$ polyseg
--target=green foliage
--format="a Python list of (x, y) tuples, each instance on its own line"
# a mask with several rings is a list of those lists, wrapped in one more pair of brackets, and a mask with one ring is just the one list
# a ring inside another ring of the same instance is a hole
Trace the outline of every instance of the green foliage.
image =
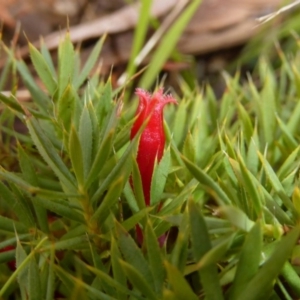
[[(1, 153), (10, 154), (10, 161), (3, 161), (0, 170), (0, 299), (52, 299), (56, 297), (94, 299), (288, 299), (300, 297), (299, 282), (299, 218), (300, 214), (299, 169), (299, 81), (295, 58), (288, 60), (280, 53), (282, 64), (277, 70), (273, 69), (265, 57), (260, 59), (254, 78), (262, 84), (257, 87), (253, 78), (243, 81), (238, 73), (233, 77), (225, 73), (226, 91), (218, 101), (210, 87), (192, 91), (182, 82), (182, 99), (177, 107), (166, 107), (165, 130), (168, 142), (163, 158), (155, 164), (151, 189), (151, 205), (146, 208), (138, 165), (135, 158), (142, 128), (131, 142), (129, 132), (134, 121), (131, 102), (122, 103), (122, 98), (112, 87), (109, 78), (105, 84), (94, 74), (89, 85), (84, 85), (104, 41), (100, 40), (78, 76), (74, 66), (79, 62), (68, 35), (62, 42), (59, 49), (57, 74), (47, 50), (42, 46), (40, 51), (30, 45), (30, 53), (33, 64), (46, 90), (39, 87), (23, 61), (14, 60), (11, 52), (10, 64), (14, 64), (32, 97), (31, 102), (20, 103), (13, 93), (10, 97), (0, 93), (0, 100), (4, 108), (0, 115), (1, 127)], [(27, 130), (22, 133), (15, 132), (12, 125), (19, 119)], [(6, 263), (16, 258), (16, 270)], [(6, 81), (0, 76), (0, 83)]]

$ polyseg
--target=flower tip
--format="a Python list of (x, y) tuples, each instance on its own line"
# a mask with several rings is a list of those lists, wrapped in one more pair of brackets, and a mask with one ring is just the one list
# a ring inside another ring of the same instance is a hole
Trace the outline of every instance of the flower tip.
[(139, 98), (144, 100), (148, 101), (151, 97), (150, 93), (145, 90), (141, 88), (136, 88), (135, 93)]

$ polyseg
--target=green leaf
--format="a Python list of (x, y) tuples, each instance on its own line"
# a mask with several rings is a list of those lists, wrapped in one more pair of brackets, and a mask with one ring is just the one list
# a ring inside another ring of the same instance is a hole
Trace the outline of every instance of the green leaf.
[(136, 213), (140, 211), (139, 206), (131, 186), (129, 182), (126, 182), (125, 186), (124, 187), (123, 193), (128, 204), (131, 210)]
[(51, 95), (55, 95), (54, 94), (57, 88), (57, 84), (54, 78), (50, 68), (47, 62), (39, 51), (30, 43), (29, 44), (29, 52), (34, 66), (40, 78), (44, 84)]
[(85, 184), (86, 189), (96, 180), (100, 173), (111, 152), (114, 138), (115, 134), (115, 130), (113, 128), (102, 141), (100, 145), (96, 154), (96, 156), (93, 162)]
[(132, 177), (132, 181), (135, 199), (136, 199), (136, 202), (140, 210), (144, 209), (146, 205), (144, 196), (142, 180), (138, 164), (135, 158), (133, 157)]
[(289, 130), (286, 124), (282, 121), (278, 115), (276, 115), (276, 118), (279, 126), (282, 132), (282, 137), (289, 149), (293, 150), (298, 147), (298, 143), (297, 141)]
[[(7, 203), (7, 204), (14, 212), (22, 223), (22, 224), (28, 228), (34, 226), (34, 219), (30, 210), (27, 203), (23, 201), (22, 202), (22, 197), (20, 197), (16, 194), (11, 191), (8, 187), (1, 182), (0, 183), (0, 197), (3, 199), (1, 200)], [(0, 172), (0, 177), (4, 178), (3, 177), (1, 173), (3, 172)]]
[(273, 282), (281, 271), (284, 264), (289, 257), (295, 244), (299, 237), (300, 231), (300, 227), (297, 226), (286, 236), (282, 238), (282, 239), (274, 250), (271, 256), (264, 264), (259, 271), (255, 276), (247, 285), (243, 291), (241, 296), (236, 299), (240, 300), (249, 300), (266, 299), (265, 293), (268, 289), (272, 287)]
[(86, 177), (89, 171), (91, 166), (91, 162), (93, 145), (93, 130), (92, 123), (87, 105), (85, 105), (82, 111), (81, 118), (80, 116), (79, 133), (79, 138), (82, 150), (82, 152), (84, 171), (85, 177)]
[(60, 98), (67, 86), (67, 85), (73, 81), (74, 69), (75, 55), (73, 45), (70, 38), (70, 34), (68, 33), (67, 33), (64, 39), (60, 44), (58, 50), (58, 98)]
[[(30, 159), (24, 150), (18, 142), (18, 152), (19, 162), (23, 175), (24, 179), (29, 183), (36, 186), (38, 185), (38, 180), (35, 169), (34, 168)], [(38, 223), (42, 231), (48, 233), (49, 229), (48, 227), (47, 214), (46, 210), (37, 203), (36, 202), (34, 198), (32, 198), (34, 204), (34, 208)]]
[(74, 250), (81, 249), (86, 249), (88, 248), (88, 244), (87, 237), (84, 233), (84, 235), (75, 237), (73, 238), (60, 240), (55, 242), (54, 244), (50, 244), (45, 246), (44, 247), (45, 250), (49, 250), (54, 248), (56, 250), (71, 250), (76, 249)]
[[(212, 248), (206, 224), (198, 205), (194, 201), (190, 201), (188, 206), (189, 214), (189, 218), (191, 230), (191, 234), (192, 248), (194, 256), (197, 261), (200, 261), (208, 251)], [(217, 267), (214, 265), (209, 265), (204, 268), (199, 270), (202, 285), (207, 299), (223, 299), (222, 292), (219, 282), (217, 271)]]
[(42, 112), (47, 113), (47, 109), (50, 103), (51, 103), (49, 98), (38, 86), (29, 71), (27, 66), (26, 65), (23, 61), (17, 61), (16, 65), (19, 72), (25, 85), (29, 91), (35, 103), (41, 108)]
[[(112, 236), (111, 241), (111, 260), (113, 275), (114, 280), (120, 284), (125, 287), (127, 287), (127, 284), (126, 277), (121, 264), (120, 262), (121, 258), (121, 254), (117, 246), (117, 244), (114, 238)], [(120, 290), (118, 290), (118, 299), (122, 300), (126, 300), (127, 298), (126, 293)]]
[(122, 192), (125, 182), (127, 179), (126, 174), (119, 174), (119, 178), (115, 180), (109, 188), (103, 200), (93, 215), (91, 219), (91, 221), (95, 221), (102, 225), (105, 221), (109, 215), (109, 213), (108, 213), (113, 206), (117, 203)]
[(299, 145), (295, 150), (292, 151), (286, 159), (281, 165), (278, 171), (277, 170), (277, 175), (280, 180), (283, 180), (298, 164), (297, 159), (300, 147)]
[(250, 144), (252, 136), (253, 136), (254, 130), (249, 114), (244, 107), (239, 101), (237, 104), (237, 106), (238, 110), (241, 123), (242, 123), (243, 131), (243, 132), (248, 143), (249, 144)]
[(177, 238), (169, 260), (172, 264), (174, 266), (178, 268), (178, 271), (183, 272), (187, 262), (188, 251), (189, 237), (189, 230), (190, 232), (187, 210), (185, 210), (179, 227), (179, 230)]
[(128, 264), (129, 264), (134, 268), (141, 274), (142, 274), (146, 281), (153, 290), (154, 287), (154, 282), (152, 274), (150, 269), (148, 263), (144, 257), (140, 248), (136, 244), (130, 235), (124, 229), (120, 224), (116, 222), (117, 241), (122, 254)]
[(130, 264), (125, 262), (126, 261), (122, 261), (120, 262), (124, 271), (131, 282), (135, 288), (139, 290), (143, 295), (147, 296), (147, 299), (156, 300), (160, 299), (154, 293), (152, 288), (149, 284), (144, 276), (144, 274), (139, 272), (139, 271)]
[(158, 240), (155, 234), (149, 219), (148, 220), (146, 226), (145, 235), (145, 239), (149, 264), (153, 277), (154, 280), (155, 290), (157, 294), (161, 295), (166, 275), (166, 273), (164, 269), (163, 259), (160, 247), (158, 241)]
[(216, 183), (211, 177), (198, 167), (183, 156), (182, 155), (182, 160), (183, 160), (186, 166), (192, 174), (207, 191), (210, 194), (216, 199), (221, 206), (226, 204), (230, 204), (231, 202), (230, 200), (224, 191)]
[[(193, 300), (197, 300), (198, 298), (186, 281), (183, 276), (176, 267), (170, 264), (169, 262), (165, 261), (165, 266), (167, 273), (168, 280), (171, 285), (174, 292), (177, 300), (187, 300), (185, 299)], [(218, 299), (216, 298), (207, 298), (210, 299)]]
[(12, 95), (9, 97), (7, 97), (1, 93), (0, 94), (0, 101), (8, 107), (14, 112), (19, 113), (23, 115), (24, 113), (23, 108), (21, 106)]
[(221, 237), (217, 244), (204, 255), (201, 259), (196, 265), (196, 269), (203, 269), (211, 265), (216, 264), (224, 258), (226, 257), (226, 254), (230, 247), (233, 243), (235, 236), (236, 238), (236, 233), (234, 233), (227, 236), (229, 237), (225, 236)]
[(67, 290), (69, 294), (72, 298), (77, 297), (79, 297), (77, 293), (78, 289), (82, 291), (83, 290), (84, 297), (87, 297), (84, 291), (88, 291), (92, 299), (111, 300), (118, 300), (90, 286), (90, 284), (85, 283), (82, 279), (71, 275), (62, 268), (56, 264), (54, 265), (56, 273), (67, 289)]
[(55, 290), (55, 274), (54, 270), (55, 260), (55, 249), (53, 248), (51, 248), (50, 253), (48, 273), (47, 280), (46, 296), (46, 300), (52, 300), (54, 296)]
[(80, 190), (83, 186), (84, 180), (84, 169), (83, 156), (81, 144), (76, 130), (74, 126), (72, 126), (71, 129), (69, 141), (69, 153), (72, 164), (72, 167), (76, 176), (78, 182), (79, 188)]
[[(129, 174), (131, 170), (132, 154), (136, 152), (139, 135), (140, 134), (137, 134), (125, 151), (122, 156), (106, 178), (99, 187), (98, 189), (93, 196), (91, 200), (93, 204), (94, 202), (98, 200), (103, 193), (114, 180), (118, 177), (120, 173), (124, 172)], [(144, 128), (142, 127), (141, 131)]]
[(174, 141), (177, 146), (183, 141), (185, 135), (187, 118), (187, 101), (183, 101), (185, 100), (181, 101), (180, 102), (176, 111), (176, 113), (174, 117), (174, 122), (172, 128), (173, 137)]
[(183, 147), (183, 155), (192, 162), (195, 162), (196, 153), (195, 152), (195, 147), (193, 137), (191, 133), (189, 131), (188, 133), (185, 140)]
[(273, 169), (270, 164), (262, 154), (258, 152), (258, 155), (260, 159), (268, 178), (272, 186), (276, 192), (277, 192), (284, 204), (290, 211), (294, 216), (297, 216), (297, 212), (296, 212), (291, 200), (290, 199), (286, 193), (281, 183)]
[(170, 153), (170, 148), (168, 148), (164, 153), (164, 154), (161, 160), (158, 164), (155, 164), (155, 166), (152, 177), (151, 185), (151, 189), (150, 193), (151, 197), (151, 205), (154, 205), (158, 203), (161, 199), (169, 172), (171, 156)]
[(280, 274), (284, 279), (287, 283), (290, 288), (292, 289), (292, 293), (298, 298), (300, 297), (300, 280), (299, 276), (294, 268), (291, 264), (291, 263), (287, 261), (284, 265)]
[(51, 54), (45, 43), (43, 39), (41, 39), (40, 46), (40, 50), (42, 55), (48, 66), (50, 71), (55, 79), (56, 79), (56, 72), (51, 55)]
[[(99, 127), (102, 128), (104, 123), (102, 123), (106, 120), (106, 116), (108, 116), (110, 111), (114, 106), (113, 107), (112, 96), (112, 91), (111, 82), (112, 81), (108, 80), (105, 85), (102, 91), (100, 92), (102, 93), (100, 97), (98, 99), (97, 97), (97, 102), (95, 105), (96, 114), (98, 118), (99, 122)], [(109, 124), (114, 124), (117, 120), (116, 115), (117, 115), (117, 111), (119, 107), (120, 102), (119, 104), (117, 104), (115, 108), (116, 114), (112, 119), (113, 115), (111, 115), (110, 119)], [(104, 134), (104, 136), (108, 133), (106, 132), (111, 130), (111, 125), (108, 125)]]
[(262, 238), (261, 225), (258, 221), (251, 229), (246, 238), (240, 255), (234, 280), (232, 285), (230, 289), (229, 298), (233, 300), (238, 298), (239, 295), (242, 295), (245, 288), (250, 281), (256, 274), (258, 270), (262, 256)]
[[(18, 270), (17, 275), (17, 279), (19, 283), (21, 291), (21, 294), (26, 294), (28, 291), (28, 276), (29, 270), (28, 261), (26, 261), (27, 256), (28, 257), (19, 240), (17, 240), (16, 255), (16, 267)], [(23, 265), (23, 268), (20, 268), (21, 265)]]
[(88, 77), (88, 76), (93, 68), (95, 68), (95, 65), (97, 61), (101, 50), (105, 39), (106, 37), (104, 34), (101, 39), (94, 45), (93, 49), (86, 62), (81, 72), (78, 77), (75, 77), (73, 82), (75, 89), (78, 89), (84, 82)]
[(58, 98), (57, 109), (57, 118), (59, 122), (61, 122), (66, 132), (69, 132), (72, 122), (75, 123), (73, 119), (75, 111), (76, 98), (78, 97), (75, 92), (71, 85), (67, 85), (66, 89), (62, 93), (61, 97)]
[(234, 226), (246, 232), (249, 232), (254, 225), (254, 222), (248, 218), (246, 214), (240, 209), (236, 207), (232, 206), (223, 206), (218, 209), (218, 214), (223, 217), (224, 217)]
[(40, 275), (38, 266), (34, 256), (32, 256), (29, 262), (28, 279), (28, 291), (29, 299), (32, 300), (39, 300), (43, 298), (42, 295), (41, 284), (40, 279)]
[[(41, 239), (34, 249), (27, 255), (23, 248), (22, 247), (19, 241), (19, 239), (17, 243), (16, 254), (17, 269), (8, 279), (0, 290), (0, 297), (2, 297), (9, 287), (14, 281), (18, 276), (18, 281), (24, 282), (24, 285), (28, 286), (28, 264), (30, 260), (35, 254), (43, 245), (48, 238), (49, 237), (43, 237), (45, 238)], [(24, 289), (22, 291), (24, 294), (23, 298), (26, 299), (26, 295)]]
[(36, 146), (43, 158), (60, 180), (62, 184), (66, 186), (70, 191), (74, 191), (74, 178), (56, 151), (53, 145), (45, 134), (40, 127), (39, 123), (32, 117), (31, 117), (26, 120), (29, 131)]
[(8, 231), (9, 232), (14, 233), (15, 231), (20, 234), (23, 233), (27, 233), (28, 231), (28, 230), (22, 223), (6, 217), (0, 215), (0, 230)]

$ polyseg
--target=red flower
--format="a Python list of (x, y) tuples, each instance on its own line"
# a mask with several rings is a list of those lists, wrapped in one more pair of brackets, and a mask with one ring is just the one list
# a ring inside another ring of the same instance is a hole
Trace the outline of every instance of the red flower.
[(163, 95), (163, 89), (160, 89), (152, 95), (144, 90), (142, 89), (137, 89), (136, 93), (139, 97), (139, 104), (136, 113), (137, 118), (132, 128), (130, 137), (132, 140), (148, 117), (151, 117), (142, 133), (140, 138), (137, 156), (137, 161), (141, 177), (145, 202), (148, 207), (150, 204), (150, 197), (151, 183), (156, 158), (158, 163), (161, 159), (164, 151), (165, 141), (165, 137), (163, 125), (163, 109), (166, 104), (171, 103), (177, 104), (177, 101), (170, 95)]

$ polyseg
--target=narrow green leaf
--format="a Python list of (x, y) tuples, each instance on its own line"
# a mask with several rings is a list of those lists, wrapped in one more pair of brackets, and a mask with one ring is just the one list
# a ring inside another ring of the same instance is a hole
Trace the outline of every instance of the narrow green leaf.
[(75, 92), (71, 85), (67, 85), (66, 89), (62, 93), (61, 97), (58, 98), (57, 109), (57, 118), (59, 122), (61, 122), (66, 132), (69, 132), (72, 122), (75, 123), (73, 119), (75, 112), (76, 97), (78, 97)]
[(254, 132), (254, 130), (249, 114), (244, 107), (239, 101), (237, 104), (237, 106), (238, 110), (243, 129), (243, 132), (244, 134), (249, 145)]
[[(114, 288), (118, 291), (123, 293), (124, 296), (125, 294), (125, 299), (129, 299), (127, 295), (132, 295), (135, 299), (139, 299), (141, 300), (143, 299), (140, 294), (136, 291), (129, 290), (127, 286), (127, 282), (125, 274), (124, 273), (125, 282), (125, 286), (122, 285), (115, 280), (115, 279), (108, 275), (106, 271), (104, 271), (97, 269), (85, 264), (85, 267), (93, 273), (96, 274), (103, 284), (104, 281), (106, 285)], [(117, 298), (117, 300), (121, 300), (123, 298)], [(114, 298), (108, 298), (111, 299), (116, 299)], [(82, 263), (82, 261), (79, 262)]]
[(198, 167), (183, 156), (182, 155), (182, 160), (183, 160), (186, 166), (192, 174), (207, 191), (210, 194), (216, 199), (221, 206), (226, 204), (230, 204), (231, 202), (227, 195), (226, 194), (221, 188), (211, 177)]
[(277, 175), (279, 179), (279, 180), (283, 180), (298, 164), (298, 161), (295, 159), (297, 159), (300, 147), (299, 145), (295, 150), (292, 151), (280, 167), (278, 171), (277, 170)]
[(106, 178), (102, 183), (91, 199), (92, 203), (93, 203), (98, 200), (103, 193), (108, 187), (119, 175), (121, 173), (125, 171), (128, 172), (128, 176), (131, 170), (132, 154), (136, 152), (138, 142), (139, 134), (137, 134), (123, 154), (122, 156)]
[(52, 300), (54, 296), (55, 288), (55, 275), (54, 271), (55, 259), (55, 249), (53, 248), (51, 248), (50, 253), (49, 266), (47, 280), (46, 299), (47, 300)]
[[(114, 106), (112, 100), (113, 100), (111, 83), (110, 78), (106, 83), (102, 91), (101, 90), (101, 95), (98, 99), (97, 97), (97, 102), (95, 105), (96, 114), (98, 117), (99, 123), (99, 127), (102, 128), (104, 123), (102, 123), (106, 120), (106, 116), (108, 116), (110, 111)], [(117, 121), (116, 114), (112, 119), (113, 115), (111, 115), (110, 119), (109, 124), (113, 124)], [(108, 133), (106, 132), (111, 130), (110, 125), (108, 125), (104, 134), (104, 137), (106, 134)], [(114, 108), (117, 110), (119, 105), (117, 104), (118, 105)]]
[(58, 98), (60, 98), (67, 86), (67, 85), (73, 81), (74, 69), (75, 55), (73, 45), (70, 38), (70, 34), (68, 32), (65, 37), (61, 43), (60, 44), (58, 50)]
[(91, 219), (91, 221), (96, 221), (100, 224), (103, 225), (106, 219), (109, 215), (108, 213), (113, 206), (117, 203), (122, 192), (125, 182), (128, 179), (123, 175), (125, 174), (119, 174), (119, 177), (113, 182), (103, 200), (93, 215)]
[(39, 123), (32, 117), (29, 117), (26, 121), (29, 131), (35, 144), (43, 158), (60, 180), (70, 191), (74, 190), (74, 178), (56, 151), (53, 145), (47, 137), (40, 127)]
[[(47, 241), (48, 237), (44, 237), (44, 238), (40, 240), (36, 247), (27, 255), (26, 253), (22, 247), (19, 241), (17, 242), (16, 255), (17, 269), (8, 279), (0, 290), (0, 297), (2, 297), (9, 287), (14, 281), (17, 277), (21, 280), (26, 277), (26, 280), (24, 279), (26, 286), (28, 282), (27, 278), (28, 272), (28, 264), (30, 260), (35, 254), (43, 245), (46, 241)], [(23, 295), (24, 299), (26, 299), (26, 294)]]
[(122, 254), (128, 264), (129, 264), (134, 268), (141, 274), (143, 274), (143, 276), (152, 289), (154, 288), (154, 283), (152, 274), (150, 269), (148, 263), (144, 257), (141, 250), (137, 245), (130, 235), (124, 229), (120, 224), (116, 222), (117, 241)]
[(161, 160), (158, 164), (156, 164), (153, 172), (151, 185), (151, 189), (150, 193), (151, 197), (151, 205), (154, 205), (158, 203), (161, 199), (169, 172), (171, 156), (170, 153), (170, 148), (168, 148), (164, 153), (164, 154)]
[(196, 269), (204, 269), (209, 266), (212, 265), (216, 264), (223, 259), (226, 255), (227, 250), (229, 249), (233, 242), (235, 237), (236, 237), (236, 233), (232, 233), (234, 234), (230, 234), (227, 238), (227, 236), (222, 237), (214, 247), (204, 254), (204, 255), (201, 259), (196, 265)]
[(79, 76), (74, 78), (74, 83), (73, 81), (74, 86), (76, 89), (80, 87), (88, 77), (92, 69), (94, 68), (98, 58), (103, 45), (104, 41), (106, 37), (104, 34), (100, 40), (94, 45), (93, 49), (86, 62)]
[(79, 131), (79, 139), (81, 144), (83, 160), (84, 172), (86, 178), (91, 166), (91, 162), (93, 145), (93, 131), (92, 122), (90, 116), (89, 111), (86, 105), (83, 108), (82, 113), (80, 118)]
[(45, 250), (49, 250), (54, 248), (56, 250), (71, 250), (76, 249), (74, 250), (85, 248), (83, 249), (87, 249), (88, 247), (88, 243), (86, 234), (81, 236), (79, 236), (65, 240), (61, 240), (57, 241), (53, 244), (51, 244), (44, 246), (44, 247)]
[(144, 274), (139, 272), (139, 271), (130, 264), (125, 262), (126, 261), (120, 261), (121, 264), (124, 271), (131, 282), (135, 288), (139, 290), (143, 295), (147, 296), (147, 299), (153, 300), (157, 300), (159, 299), (155, 294), (152, 288), (149, 284), (144, 276)]
[(45, 43), (43, 39), (41, 39), (40, 48), (41, 53), (46, 62), (48, 66), (50, 71), (55, 79), (56, 79), (56, 72), (52, 58), (51, 54)]
[(254, 222), (248, 218), (246, 214), (240, 209), (236, 207), (232, 206), (223, 206), (218, 209), (218, 214), (221, 216), (225, 217), (234, 226), (246, 232), (249, 232), (254, 225)]
[(172, 136), (174, 141), (177, 146), (180, 145), (184, 138), (186, 133), (187, 113), (187, 102), (188, 101), (184, 100), (179, 102), (179, 104), (175, 114), (172, 129)]
[(276, 192), (277, 192), (284, 204), (290, 211), (294, 216), (297, 216), (297, 214), (291, 200), (290, 199), (286, 193), (281, 183), (273, 169), (270, 164), (262, 154), (258, 152), (258, 155), (260, 159), (266, 173), (272, 186)]
[[(3, 202), (7, 203), (7, 206), (11, 208), (10, 209), (14, 211), (14, 212), (22, 223), (22, 224), (28, 228), (34, 226), (34, 220), (29, 207), (18, 196), (18, 195), (14, 193), (5, 185), (1, 182), (0, 183), (0, 198), (1, 196)], [(3, 178), (2, 174), (0, 172), (0, 176)]]
[(89, 292), (92, 299), (111, 300), (118, 300), (90, 286), (90, 284), (85, 283), (82, 279), (71, 275), (58, 265), (54, 264), (55, 270), (57, 275), (66, 287), (71, 297), (74, 299), (74, 297), (78, 297), (78, 295), (76, 292), (80, 287), (80, 290), (88, 291)]
[(144, 196), (142, 180), (138, 165), (136, 160), (133, 156), (132, 177), (132, 181), (135, 199), (136, 199), (136, 202), (140, 210), (145, 208), (146, 204), (145, 205), (145, 200)]
[(29, 262), (28, 279), (28, 291), (29, 299), (32, 300), (39, 300), (43, 298), (42, 295), (41, 284), (40, 279), (40, 275), (38, 266), (34, 256), (32, 256)]
[[(206, 224), (198, 205), (194, 201), (190, 201), (188, 206), (189, 214), (189, 218), (191, 230), (191, 234), (192, 248), (194, 256), (197, 261), (200, 261), (208, 251), (212, 248)], [(199, 270), (202, 285), (207, 299), (223, 299), (222, 292), (219, 282), (217, 271), (217, 267), (214, 265), (209, 265), (204, 268)]]
[(83, 187), (84, 179), (84, 169), (83, 156), (82, 149), (81, 145), (82, 145), (80, 141), (76, 130), (74, 126), (72, 126), (71, 129), (69, 141), (69, 153), (72, 164), (72, 167), (76, 176), (78, 183), (79, 187)]
[[(171, 285), (176, 296), (176, 299), (181, 300), (187, 300), (185, 299), (193, 300), (197, 300), (198, 298), (196, 294), (193, 291), (177, 268), (170, 264), (169, 262), (165, 261), (165, 266), (167, 273), (168, 280)], [(207, 298), (210, 299), (218, 299), (216, 298)]]
[(6, 217), (0, 215), (0, 230), (8, 231), (9, 232), (14, 233), (15, 231), (19, 234), (28, 232), (28, 230), (22, 223)]
[(182, 274), (187, 263), (188, 254), (189, 234), (190, 230), (189, 225), (189, 220), (187, 210), (185, 210), (182, 217), (177, 238), (169, 260), (172, 265), (176, 267)]
[(25, 85), (30, 92), (32, 98), (37, 105), (41, 108), (44, 113), (47, 113), (47, 109), (50, 103), (50, 99), (38, 86), (34, 79), (30, 73), (26, 64), (22, 61), (17, 61), (16, 65), (19, 72)]
[(237, 299), (239, 295), (242, 295), (244, 290), (246, 286), (250, 281), (256, 274), (258, 270), (262, 255), (262, 238), (261, 225), (260, 223), (256, 223), (248, 234), (246, 238), (240, 255), (234, 280), (232, 285), (230, 289), (229, 298), (233, 300)]
[(282, 238), (282, 239), (274, 250), (271, 256), (264, 264), (259, 271), (255, 276), (247, 285), (240, 296), (236, 299), (241, 300), (253, 300), (262, 299), (259, 297), (266, 296), (265, 291), (272, 286), (273, 282), (281, 271), (284, 264), (289, 257), (295, 244), (299, 237), (300, 231), (300, 227), (297, 226), (286, 236)]
[(8, 107), (13, 111), (19, 113), (23, 115), (24, 113), (24, 112), (21, 106), (12, 95), (9, 97), (6, 96), (1, 93), (0, 94), (0, 101)]
[(282, 121), (278, 115), (276, 115), (276, 118), (279, 126), (282, 132), (282, 137), (288, 147), (288, 148), (293, 150), (298, 147), (298, 143), (296, 139), (295, 139), (293, 135), (289, 130), (286, 124)]
[(124, 187), (123, 193), (128, 204), (131, 210), (136, 213), (140, 211), (139, 206), (138, 204), (135, 196), (131, 186), (129, 182), (126, 182), (125, 186)]
[[(24, 150), (18, 142), (18, 152), (19, 162), (23, 175), (24, 179), (29, 183), (36, 186), (38, 185), (38, 180), (35, 169), (34, 168), (30, 159)], [(32, 198), (32, 200), (34, 204), (34, 208), (38, 223), (42, 231), (48, 233), (49, 229), (48, 227), (47, 214), (46, 210), (37, 203), (36, 202), (34, 198)]]
[(282, 275), (284, 279), (292, 290), (292, 292), (298, 299), (300, 296), (300, 279), (298, 274), (295, 269), (291, 264), (291, 263), (287, 261), (284, 265), (281, 272), (280, 271), (281, 277)]
[(145, 235), (145, 239), (150, 269), (152, 273), (154, 281), (155, 286), (155, 290), (158, 295), (161, 295), (166, 275), (166, 273), (164, 269), (163, 259), (160, 247), (158, 241), (158, 239), (155, 234), (149, 219), (146, 225)]
[(55, 95), (54, 94), (57, 88), (57, 84), (54, 78), (50, 68), (41, 53), (30, 43), (29, 44), (29, 52), (34, 66), (40, 78), (44, 84), (51, 95)]
[[(125, 287), (127, 287), (127, 283), (125, 274), (123, 270), (120, 262), (121, 258), (121, 254), (117, 246), (117, 244), (114, 238), (112, 236), (111, 241), (111, 261), (113, 274), (113, 278), (120, 284)], [(127, 298), (126, 293), (120, 290), (117, 291), (118, 295), (118, 299), (122, 300), (126, 300)]]
[[(28, 260), (25, 259), (28, 258), (28, 257), (26, 253), (19, 240), (17, 240), (16, 255), (16, 268), (18, 269), (17, 272), (17, 279), (20, 286), (21, 292), (21, 294), (26, 294), (28, 291), (28, 275), (29, 271)], [(21, 265), (23, 265), (23, 268), (20, 268)]]
[(188, 133), (185, 140), (183, 147), (183, 155), (192, 162), (195, 162), (196, 153), (195, 152), (195, 147), (193, 137), (191, 133), (189, 131)]

